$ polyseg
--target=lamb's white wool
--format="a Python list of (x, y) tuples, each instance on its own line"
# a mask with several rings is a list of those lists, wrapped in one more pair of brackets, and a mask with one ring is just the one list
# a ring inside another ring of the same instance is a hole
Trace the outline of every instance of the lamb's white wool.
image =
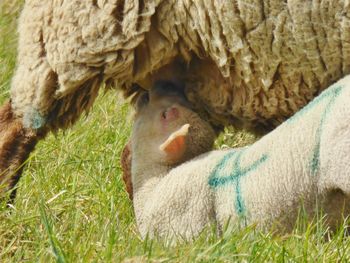
[[(288, 231), (294, 225), (301, 203), (311, 216), (316, 210), (316, 204), (324, 210), (331, 226), (337, 226), (342, 220), (342, 215), (347, 216), (350, 211), (348, 200), (350, 193), (350, 76), (341, 80), (325, 91), (299, 112), (279, 127), (254, 144), (248, 147), (223, 151), (213, 151), (199, 156), (169, 171), (164, 167), (159, 175), (155, 173), (157, 167), (152, 171), (134, 169), (132, 173), (137, 175), (139, 184), (149, 186), (142, 188), (143, 192), (133, 191), (137, 199), (134, 203), (140, 233), (144, 238), (148, 232), (151, 236), (156, 235), (189, 239), (197, 235), (209, 222), (217, 222), (219, 228), (229, 220), (233, 223), (244, 222), (245, 224), (256, 223), (261, 227), (269, 227), (273, 225)], [(149, 177), (142, 181), (145, 174)]]

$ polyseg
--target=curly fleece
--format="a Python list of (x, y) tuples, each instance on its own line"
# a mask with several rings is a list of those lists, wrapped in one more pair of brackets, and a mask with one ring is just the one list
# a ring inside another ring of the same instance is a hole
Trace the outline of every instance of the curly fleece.
[(133, 83), (144, 83), (146, 79), (158, 75), (162, 66), (180, 61), (185, 72), (182, 76), (187, 84), (186, 93), (199, 112), (205, 112), (213, 123), (223, 124), (236, 123), (259, 123), (275, 126), (302, 107), (322, 90), (350, 72), (350, 1), (315, 0), (238, 0), (232, 1), (210, 0), (151, 0), (147, 1), (129, 0), (95, 0), (87, 1), (69, 0), (27, 0), (19, 21), (18, 65), (12, 84), (11, 94), (12, 106), (17, 116), (25, 116), (27, 123), (38, 123), (37, 119), (46, 120), (45, 124), (53, 129), (66, 127), (74, 123), (80, 115), (91, 107), (102, 83), (121, 89), (127, 97), (134, 92)]

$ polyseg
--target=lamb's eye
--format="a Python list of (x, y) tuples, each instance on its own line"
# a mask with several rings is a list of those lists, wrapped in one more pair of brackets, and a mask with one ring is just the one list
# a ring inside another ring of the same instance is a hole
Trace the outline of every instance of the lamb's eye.
[(142, 98), (143, 105), (144, 104), (148, 104), (149, 102), (149, 94), (147, 93), (145, 93)]
[(138, 110), (141, 110), (144, 106), (148, 105), (149, 101), (149, 95), (147, 92), (143, 94), (138, 98), (136, 105), (136, 109)]

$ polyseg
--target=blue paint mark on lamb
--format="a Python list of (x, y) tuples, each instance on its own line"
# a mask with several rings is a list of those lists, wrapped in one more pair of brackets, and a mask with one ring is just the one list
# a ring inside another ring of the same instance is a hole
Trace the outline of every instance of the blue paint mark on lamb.
[(329, 98), (330, 100), (326, 107), (325, 108), (324, 113), (321, 115), (326, 115), (329, 110), (329, 106), (333, 104), (335, 100), (341, 92), (344, 87), (345, 86), (336, 86), (328, 89), (322, 93), (298, 112), (286, 121), (286, 123), (292, 123), (297, 120), (312, 109), (321, 102), (326, 99)]
[[(214, 189), (231, 183), (234, 185), (236, 197), (235, 204), (236, 213), (242, 217), (245, 213), (245, 208), (243, 198), (241, 192), (241, 188), (240, 179), (256, 169), (263, 163), (267, 160), (268, 156), (265, 154), (261, 155), (263, 156), (257, 160), (250, 165), (244, 168), (241, 167), (241, 158), (245, 150), (241, 150), (239, 151), (232, 151), (223, 157), (222, 159), (214, 169), (209, 178), (209, 185)], [(232, 162), (233, 166), (232, 170), (228, 173), (226, 172), (227, 168)]]
[(288, 120), (287, 123), (292, 123), (297, 120), (313, 108), (324, 100), (329, 98), (329, 102), (325, 106), (322, 114), (321, 115), (320, 124), (316, 131), (315, 147), (313, 153), (310, 164), (311, 174), (314, 175), (318, 174), (319, 168), (320, 142), (320, 141), (324, 124), (327, 116), (336, 99), (339, 95), (344, 87), (345, 86), (336, 86), (327, 90), (311, 102), (300, 111)]
[(325, 109), (321, 117), (321, 119), (320, 124), (316, 132), (316, 145), (314, 151), (313, 157), (311, 161), (311, 171), (313, 175), (317, 175), (316, 174), (319, 170), (319, 164), (320, 148), (320, 144), (323, 127), (327, 116), (336, 99), (340, 93), (343, 87), (337, 87), (333, 89), (330, 89), (330, 91), (325, 93), (326, 94), (319, 99), (327, 98), (331, 98), (330, 99), (328, 103), (325, 107)]

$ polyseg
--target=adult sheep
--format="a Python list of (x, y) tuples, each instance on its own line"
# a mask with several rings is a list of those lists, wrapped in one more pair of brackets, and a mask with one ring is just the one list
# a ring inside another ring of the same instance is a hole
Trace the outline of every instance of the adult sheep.
[(111, 0), (71, 1), (26, 0), (19, 23), (18, 63), (11, 90), (11, 102), (2, 109), (0, 119), (1, 128), (0, 157), (1, 182), (8, 188), (13, 188), (21, 174), (19, 167), (27, 157), (37, 141), (49, 131), (67, 127), (73, 124), (83, 112), (89, 110), (95, 99), (102, 83), (123, 91), (126, 97), (152, 86), (155, 81), (162, 79), (185, 83), (185, 93), (198, 112), (216, 126), (231, 124), (256, 127), (261, 125), (272, 129), (303, 106), (321, 91), (350, 71), (350, 6), (347, 0), (326, 0), (322, 1), (300, 0), (239, 0), (233, 1), (211, 0), (131, 0)]

